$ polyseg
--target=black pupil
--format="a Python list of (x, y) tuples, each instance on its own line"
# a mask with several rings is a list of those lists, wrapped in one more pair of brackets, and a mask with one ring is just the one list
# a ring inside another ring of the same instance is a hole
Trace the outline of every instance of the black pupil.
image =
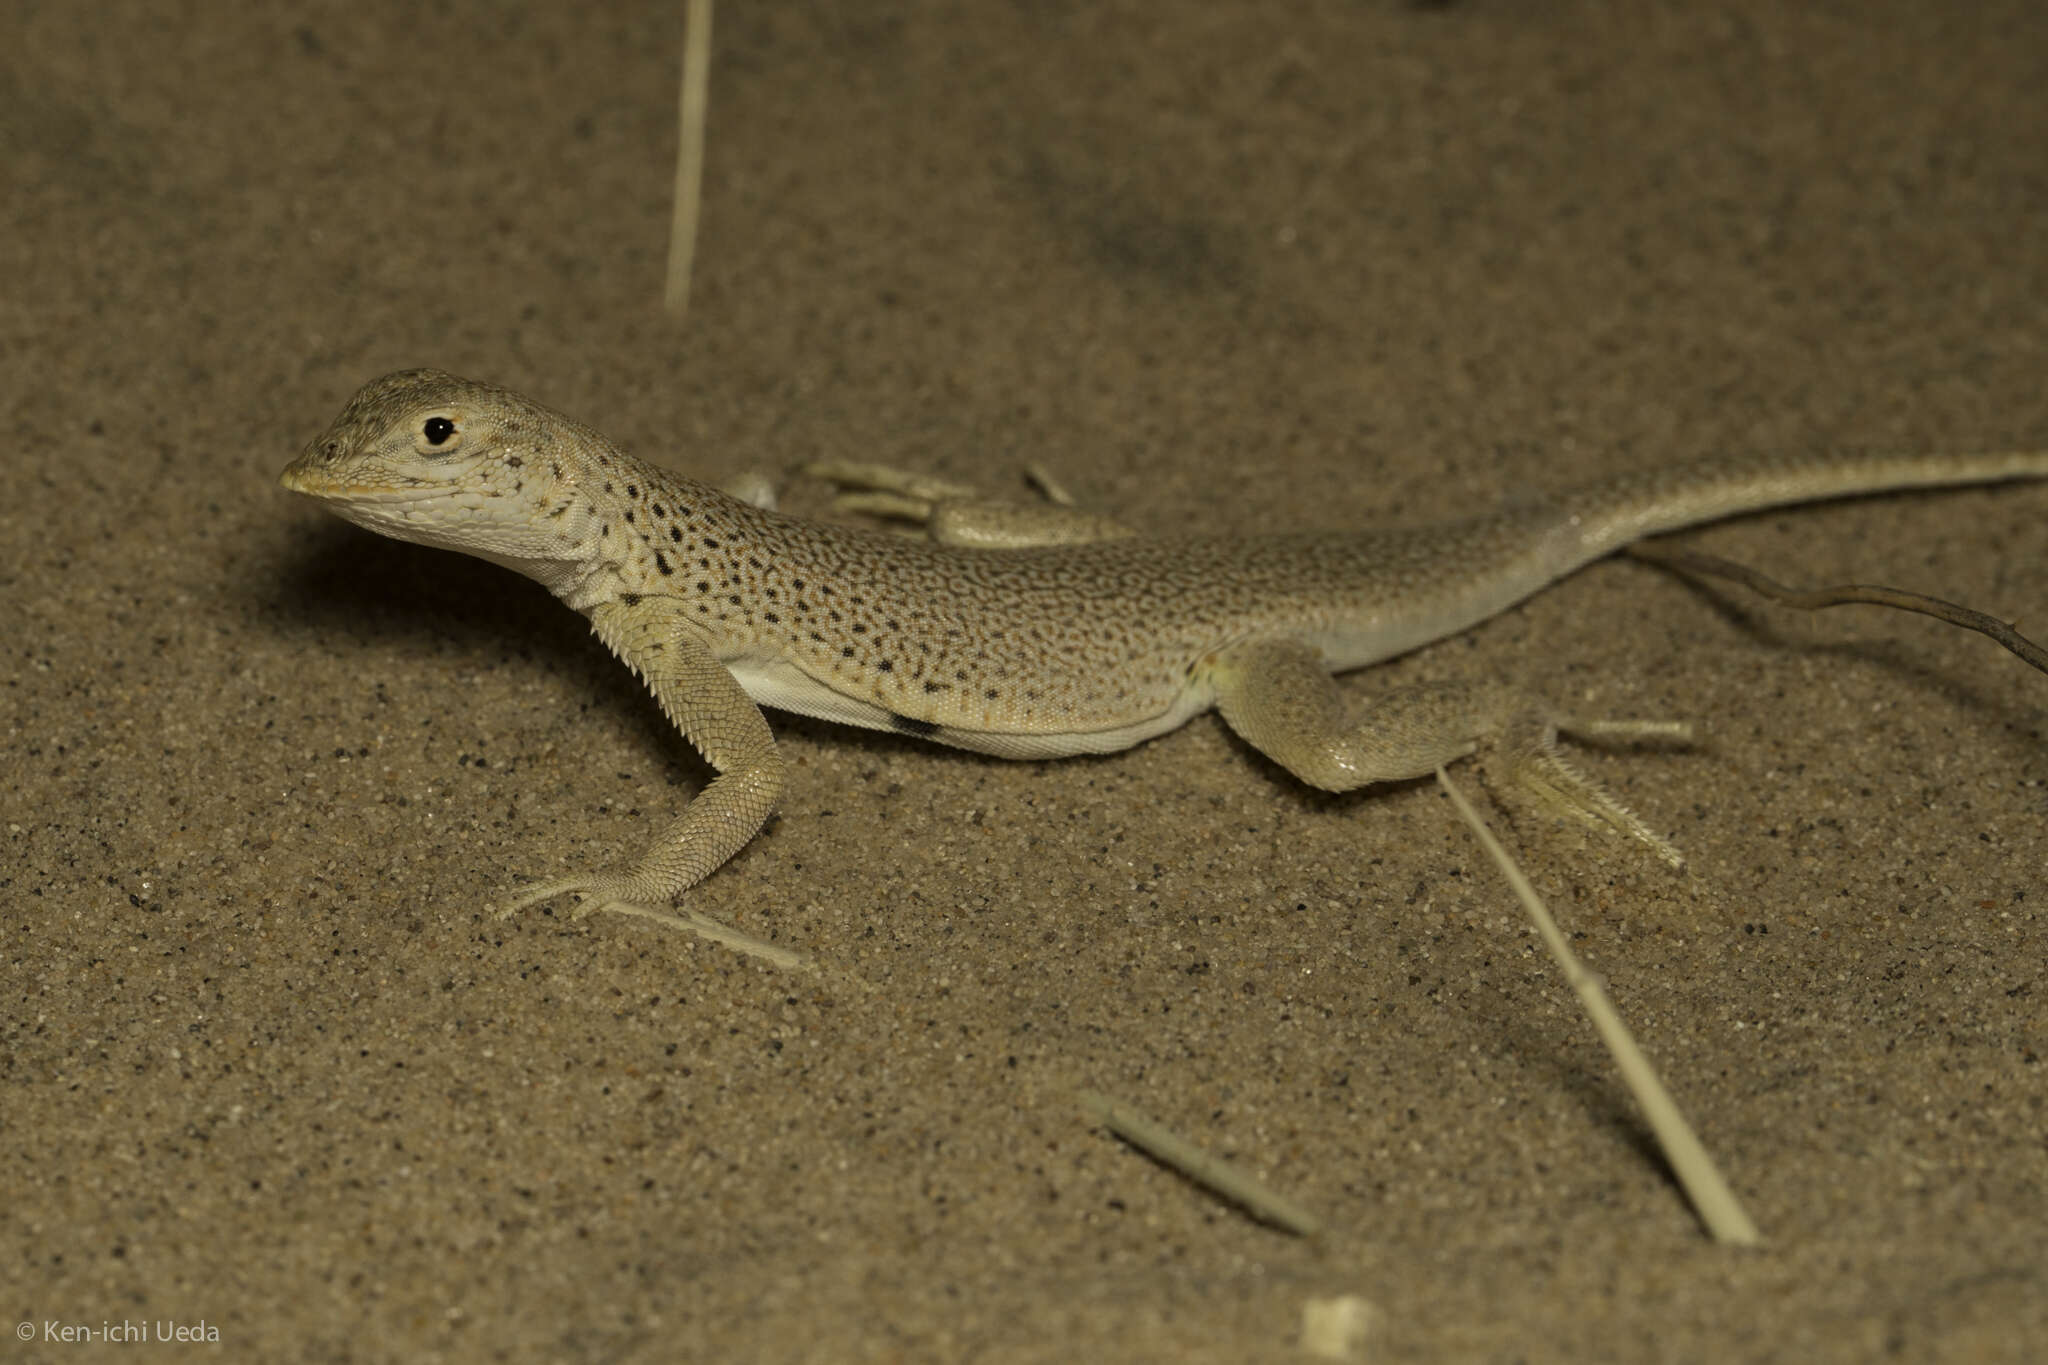
[(455, 424), (449, 419), (440, 415), (426, 419), (422, 429), (426, 441), (431, 445), (438, 446), (443, 444), (455, 433)]

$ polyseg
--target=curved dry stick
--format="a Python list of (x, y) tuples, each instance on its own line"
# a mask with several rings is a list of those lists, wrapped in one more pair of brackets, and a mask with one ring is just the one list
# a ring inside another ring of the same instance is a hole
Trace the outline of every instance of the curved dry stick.
[(1803, 590), (1787, 587), (1746, 566), (1719, 557), (1682, 549), (1662, 541), (1647, 541), (1628, 546), (1627, 554), (1695, 575), (1717, 577), (1733, 581), (1781, 605), (1810, 610), (1846, 604), (1863, 604), (1884, 606), (1923, 614), (1984, 634), (2040, 672), (2048, 673), (2048, 651), (2018, 633), (2010, 622), (1938, 598), (1877, 585), (1850, 584)]

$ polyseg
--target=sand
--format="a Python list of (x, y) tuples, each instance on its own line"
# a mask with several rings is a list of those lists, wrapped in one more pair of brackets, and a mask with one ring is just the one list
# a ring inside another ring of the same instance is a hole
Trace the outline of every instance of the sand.
[[(1561, 980), (1434, 788), (1311, 796), (1209, 720), (1104, 760), (1012, 764), (776, 717), (792, 778), (781, 816), (688, 904), (824, 964), (791, 974), (642, 919), (486, 912), (508, 885), (630, 855), (706, 774), (571, 612), (491, 566), (371, 538), (277, 489), (275, 474), (366, 379), (419, 364), (515, 386), (693, 474), (774, 471), (798, 511), (825, 512), (826, 490), (789, 472), (815, 457), (877, 458), (1001, 489), (1038, 458), (1089, 503), (1148, 529), (1253, 530), (1439, 519), (1612, 472), (1724, 451), (1842, 446), (1951, 449), (2047, 444), (2048, 18), (2027, 1), (1784, 10), (1769, 4), (728, 5), (717, 17), (699, 271), (686, 322), (661, 314), (681, 7), (453, 4), (29, 5), (0, 18), (0, 330), (5, 352), (4, 812), (0, 1288), (25, 1362), (141, 1358), (119, 1332), (212, 1334), (206, 1358), (315, 1360), (1238, 1361), (1297, 1359), (1304, 1304), (1352, 1295), (1372, 1308), (1359, 1360), (2019, 1360), (2047, 1338), (2042, 832), (2048, 681), (1973, 636), (1875, 609), (1801, 617), (1633, 563), (1603, 563), (1469, 635), (1353, 679), (1354, 692), (1492, 669), (1573, 707), (1695, 720), (1699, 749), (1585, 759), (1691, 856), (1684, 874), (1516, 804), (1482, 763), (1462, 770), (1658, 1063), (1768, 1239), (1744, 1253), (1705, 1240)], [(1692, 538), (1792, 582), (1887, 581), (2039, 622), (2048, 594), (2048, 489), (1888, 497), (1748, 518)], [(1249, 1220), (1090, 1126), (1073, 1095), (1086, 1086), (1130, 1102), (1314, 1209), (1327, 1231), (1308, 1243)]]

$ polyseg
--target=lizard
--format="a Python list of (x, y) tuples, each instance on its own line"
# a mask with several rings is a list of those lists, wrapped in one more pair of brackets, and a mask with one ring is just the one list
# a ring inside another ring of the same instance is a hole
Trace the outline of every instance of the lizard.
[(524, 886), (501, 913), (575, 894), (574, 913), (671, 905), (755, 837), (776, 805), (786, 772), (762, 707), (908, 735), (1012, 760), (1125, 750), (1214, 709), (1242, 739), (1307, 785), (1333, 792), (1422, 777), (1492, 741), (1509, 747), (1521, 783), (1583, 820), (1634, 837), (1676, 866), (1677, 850), (1562, 754), (1557, 737), (1687, 740), (1681, 722), (1575, 718), (1497, 681), (1405, 688), (1356, 709), (1333, 678), (1469, 629), (1593, 561), (1643, 538), (1765, 508), (1896, 489), (2048, 477), (2048, 451), (1956, 455), (1833, 453), (1717, 457), (1618, 477), (1442, 524), (1344, 532), (1146, 536), (1068, 507), (977, 502), (964, 487), (863, 463), (812, 466), (842, 489), (841, 506), (919, 523), (923, 538), (784, 515), (762, 491), (739, 497), (631, 456), (597, 431), (510, 390), (419, 368), (369, 382), (283, 472), (281, 483), (361, 527), (405, 541), (460, 551), (529, 576), (588, 619), (600, 640), (635, 672), (716, 775), (634, 864)]

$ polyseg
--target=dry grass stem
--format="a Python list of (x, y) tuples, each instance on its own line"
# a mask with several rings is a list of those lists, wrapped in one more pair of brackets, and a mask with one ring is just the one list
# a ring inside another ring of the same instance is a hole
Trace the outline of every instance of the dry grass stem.
[(1599, 979), (1579, 963), (1540, 897), (1464, 796), (1440, 766), (1437, 779), (1524, 906), (1550, 952), (1575, 991), (1649, 1123), (1671, 1167), (1713, 1239), (1720, 1242), (1746, 1246), (1759, 1243), (1759, 1233), (1614, 1008)]
[(1087, 1114), (1119, 1137), (1203, 1187), (1241, 1206), (1261, 1221), (1302, 1236), (1313, 1236), (1319, 1229), (1319, 1221), (1299, 1205), (1270, 1190), (1253, 1177), (1124, 1104), (1091, 1090), (1082, 1090), (1077, 1095)]
[(671, 237), (664, 301), (667, 310), (679, 320), (686, 315), (693, 266), (700, 208), (710, 53), (712, 0), (687, 0), (685, 44), (682, 65), (678, 144)]

